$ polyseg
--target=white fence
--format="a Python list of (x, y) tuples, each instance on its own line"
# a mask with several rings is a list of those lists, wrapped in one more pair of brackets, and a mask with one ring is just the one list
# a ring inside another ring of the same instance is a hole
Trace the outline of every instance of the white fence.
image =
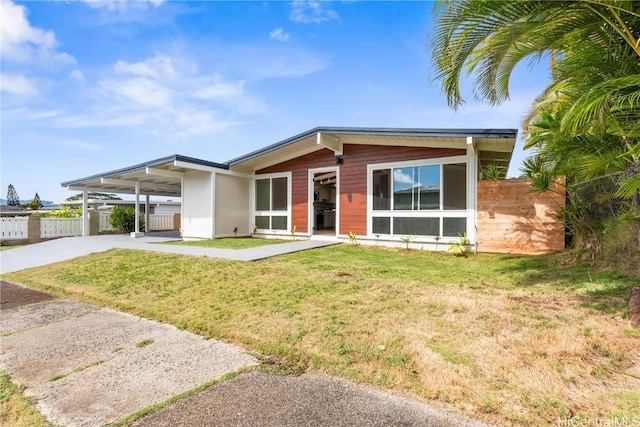
[(103, 212), (99, 214), (99, 231), (112, 231), (116, 229), (109, 224), (110, 213), (106, 212), (107, 213)]
[(174, 214), (150, 214), (149, 217), (149, 225), (148, 229), (151, 231), (170, 230), (174, 230)]
[(41, 238), (47, 238), (71, 236), (82, 236), (82, 218), (49, 218), (43, 217), (40, 221)]
[[(174, 230), (174, 214), (150, 214), (149, 217), (149, 224), (148, 231)], [(99, 231), (113, 231), (114, 229), (109, 223), (110, 213), (100, 213), (99, 220)]]
[(15, 217), (13, 218), (2, 218), (0, 223), (1, 235), (2, 240), (28, 239), (28, 217)]
[[(38, 218), (34, 217), (33, 221), (40, 220), (40, 238), (44, 239), (69, 236), (82, 236), (82, 218), (52, 218), (42, 217)], [(26, 240), (28, 239), (37, 241), (38, 237), (29, 236), (29, 217), (6, 217), (0, 218), (0, 240)], [(149, 216), (149, 225), (148, 229), (151, 231), (174, 230), (174, 214), (155, 214)], [(111, 231), (115, 229), (109, 224), (109, 213), (101, 213), (99, 216), (99, 231)]]

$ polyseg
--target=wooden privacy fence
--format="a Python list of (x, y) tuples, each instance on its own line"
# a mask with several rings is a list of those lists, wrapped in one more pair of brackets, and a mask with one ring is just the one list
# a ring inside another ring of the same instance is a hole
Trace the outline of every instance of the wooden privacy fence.
[(486, 180), (478, 182), (477, 243), (477, 250), (483, 252), (517, 253), (524, 254), (540, 254), (564, 251), (564, 221), (557, 215), (565, 205), (566, 192), (562, 182), (558, 182), (550, 191), (543, 193), (535, 193), (531, 191), (530, 181), (526, 179), (509, 179), (496, 181)]

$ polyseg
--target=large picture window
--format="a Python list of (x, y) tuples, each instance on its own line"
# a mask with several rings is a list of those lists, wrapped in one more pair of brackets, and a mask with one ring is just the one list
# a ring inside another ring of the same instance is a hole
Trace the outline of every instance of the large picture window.
[(270, 178), (255, 179), (255, 214), (254, 223), (256, 227), (260, 229), (283, 230), (287, 230), (288, 221), (289, 187), (289, 177), (270, 177)]
[(375, 234), (455, 237), (467, 231), (467, 162), (463, 163), (454, 163), (402, 165), (397, 167), (370, 168), (371, 226), (371, 233)]

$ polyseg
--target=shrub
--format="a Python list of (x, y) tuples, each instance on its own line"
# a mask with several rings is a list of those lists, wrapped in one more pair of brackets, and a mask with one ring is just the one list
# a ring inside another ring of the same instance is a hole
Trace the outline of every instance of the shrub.
[[(109, 218), (109, 224), (116, 229), (123, 232), (123, 233), (132, 232), (135, 230), (135, 209), (129, 208), (115, 205)], [(140, 217), (140, 231), (144, 231), (144, 220)]]

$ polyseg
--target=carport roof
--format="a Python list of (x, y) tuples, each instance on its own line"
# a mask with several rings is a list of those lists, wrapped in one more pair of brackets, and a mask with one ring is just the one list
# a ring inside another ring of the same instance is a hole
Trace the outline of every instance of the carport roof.
[(139, 185), (140, 194), (174, 197), (180, 197), (182, 192), (181, 185), (181, 180), (184, 173), (189, 170), (197, 170), (210, 171), (216, 169), (228, 170), (227, 165), (176, 154), (127, 167), (61, 183), (62, 186), (74, 191), (91, 191), (127, 194), (135, 194), (136, 185)]

